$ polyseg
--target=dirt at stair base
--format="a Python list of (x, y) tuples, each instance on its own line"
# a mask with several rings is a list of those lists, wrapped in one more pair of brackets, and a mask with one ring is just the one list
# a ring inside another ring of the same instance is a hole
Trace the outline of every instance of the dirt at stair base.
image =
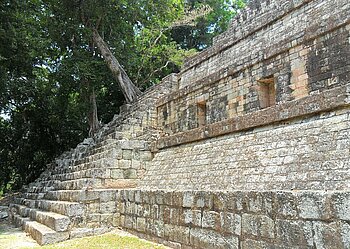
[[(2, 219), (0, 222), (0, 249), (21, 249), (38, 248), (42, 248), (37, 243), (37, 242), (19, 228), (15, 228), (14, 226), (9, 223), (7, 219)], [(131, 237), (136, 238), (144, 243), (145, 247), (141, 246), (144, 244), (136, 248), (156, 248), (171, 249), (168, 247), (164, 246), (153, 243), (139, 238), (127, 232), (117, 229), (109, 233), (115, 234), (119, 237)], [(63, 249), (64, 248), (76, 248), (78, 247), (73, 247), (61, 245)], [(125, 245), (121, 248), (134, 248), (131, 243), (129, 247), (125, 247)], [(119, 248), (117, 244), (115, 248)], [(101, 246), (105, 249), (106, 247)]]
[(34, 240), (19, 228), (15, 228), (15, 227), (9, 224), (7, 219), (2, 219), (4, 220), (0, 220), (0, 248), (3, 249), (9, 249), (30, 248), (34, 248), (39, 247), (35, 240)]

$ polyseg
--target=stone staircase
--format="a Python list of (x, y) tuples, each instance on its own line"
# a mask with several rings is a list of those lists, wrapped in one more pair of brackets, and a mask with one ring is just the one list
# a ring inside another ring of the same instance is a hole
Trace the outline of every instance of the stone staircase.
[(28, 233), (41, 245), (54, 243), (73, 238), (100, 234), (108, 231), (119, 224), (119, 216), (117, 212), (117, 190), (123, 188), (133, 188), (137, 186), (138, 181), (143, 175), (152, 156), (149, 146), (150, 142), (156, 138), (159, 133), (156, 129), (156, 116), (155, 103), (158, 98), (167, 92), (165, 86), (160, 86), (145, 93), (138, 102), (131, 106), (126, 106), (121, 110), (121, 114), (115, 116), (111, 122), (103, 127), (93, 138), (86, 139), (74, 149), (62, 155), (49, 165), (37, 180), (24, 189), (22, 194), (10, 206), (10, 219), (16, 226), (21, 227)]
[[(144, 153), (151, 154), (148, 150), (147, 142), (140, 140), (126, 140), (106, 139), (94, 144), (89, 144), (84, 152), (74, 160), (67, 159), (67, 155), (57, 160), (55, 165), (51, 165), (35, 182), (30, 184), (20, 197), (16, 198), (14, 202), (10, 207), (10, 217), (16, 226), (21, 226), (28, 233), (41, 245), (63, 241), (71, 238), (104, 233), (117, 224), (117, 217), (114, 217), (117, 207), (115, 201), (116, 189), (124, 187), (131, 188), (135, 187), (138, 179), (141, 175), (146, 162), (137, 160), (137, 154)], [(125, 141), (132, 141), (135, 147), (124, 149)]]

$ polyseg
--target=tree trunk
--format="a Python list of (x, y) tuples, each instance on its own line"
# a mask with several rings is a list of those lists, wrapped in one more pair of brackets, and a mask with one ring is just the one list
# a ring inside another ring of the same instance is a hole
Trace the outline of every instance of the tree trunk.
[(91, 138), (100, 127), (100, 124), (98, 120), (97, 107), (96, 100), (96, 96), (95, 91), (93, 88), (92, 91), (90, 95), (90, 106), (89, 121), (90, 130), (89, 131), (89, 135)]
[(141, 92), (133, 83), (130, 79), (127, 74), (118, 61), (112, 53), (106, 43), (99, 34), (97, 30), (93, 28), (93, 40), (96, 45), (104, 58), (107, 64), (107, 65), (115, 79), (119, 82), (122, 92), (126, 99), (127, 103), (131, 103), (135, 101), (141, 93)]

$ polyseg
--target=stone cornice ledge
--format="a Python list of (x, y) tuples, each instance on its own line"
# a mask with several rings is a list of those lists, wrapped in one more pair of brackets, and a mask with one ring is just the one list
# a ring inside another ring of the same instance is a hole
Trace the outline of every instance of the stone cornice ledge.
[(179, 133), (169, 136), (160, 138), (154, 143), (152, 147), (154, 151), (165, 148), (202, 140), (249, 129), (274, 123), (284, 121), (303, 116), (318, 113), (329, 110), (335, 109), (341, 107), (350, 105), (350, 84), (348, 84), (338, 87), (313, 95), (308, 96), (300, 99), (279, 104), (273, 107), (268, 108), (236, 117), (199, 128)]

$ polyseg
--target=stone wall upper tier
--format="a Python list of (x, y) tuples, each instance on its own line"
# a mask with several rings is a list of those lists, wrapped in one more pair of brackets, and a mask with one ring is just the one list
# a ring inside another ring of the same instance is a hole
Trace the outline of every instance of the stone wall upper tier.
[(180, 75), (180, 89), (197, 81), (198, 79), (202, 79), (219, 70), (233, 67), (237, 70), (252, 65), (314, 39), (319, 36), (349, 22), (350, 3), (346, 0), (339, 0), (335, 1), (327, 0), (299, 0), (295, 1), (283, 0), (261, 0), (252, 2), (237, 18), (233, 19), (231, 27), (223, 34), (216, 39), (214, 45), (196, 56), (189, 58), (183, 70)]
[(350, 79), (350, 2), (346, 0), (320, 0), (274, 1), (252, 1), (249, 8), (245, 10), (234, 20), (229, 30), (217, 38), (213, 46), (193, 57), (189, 58), (184, 68), (178, 75), (178, 79), (173, 79), (174, 88), (172, 93), (163, 97), (157, 102), (158, 110), (158, 124), (167, 134), (174, 134), (190, 130), (240, 116), (286, 102), (303, 98), (325, 90), (349, 83)]

